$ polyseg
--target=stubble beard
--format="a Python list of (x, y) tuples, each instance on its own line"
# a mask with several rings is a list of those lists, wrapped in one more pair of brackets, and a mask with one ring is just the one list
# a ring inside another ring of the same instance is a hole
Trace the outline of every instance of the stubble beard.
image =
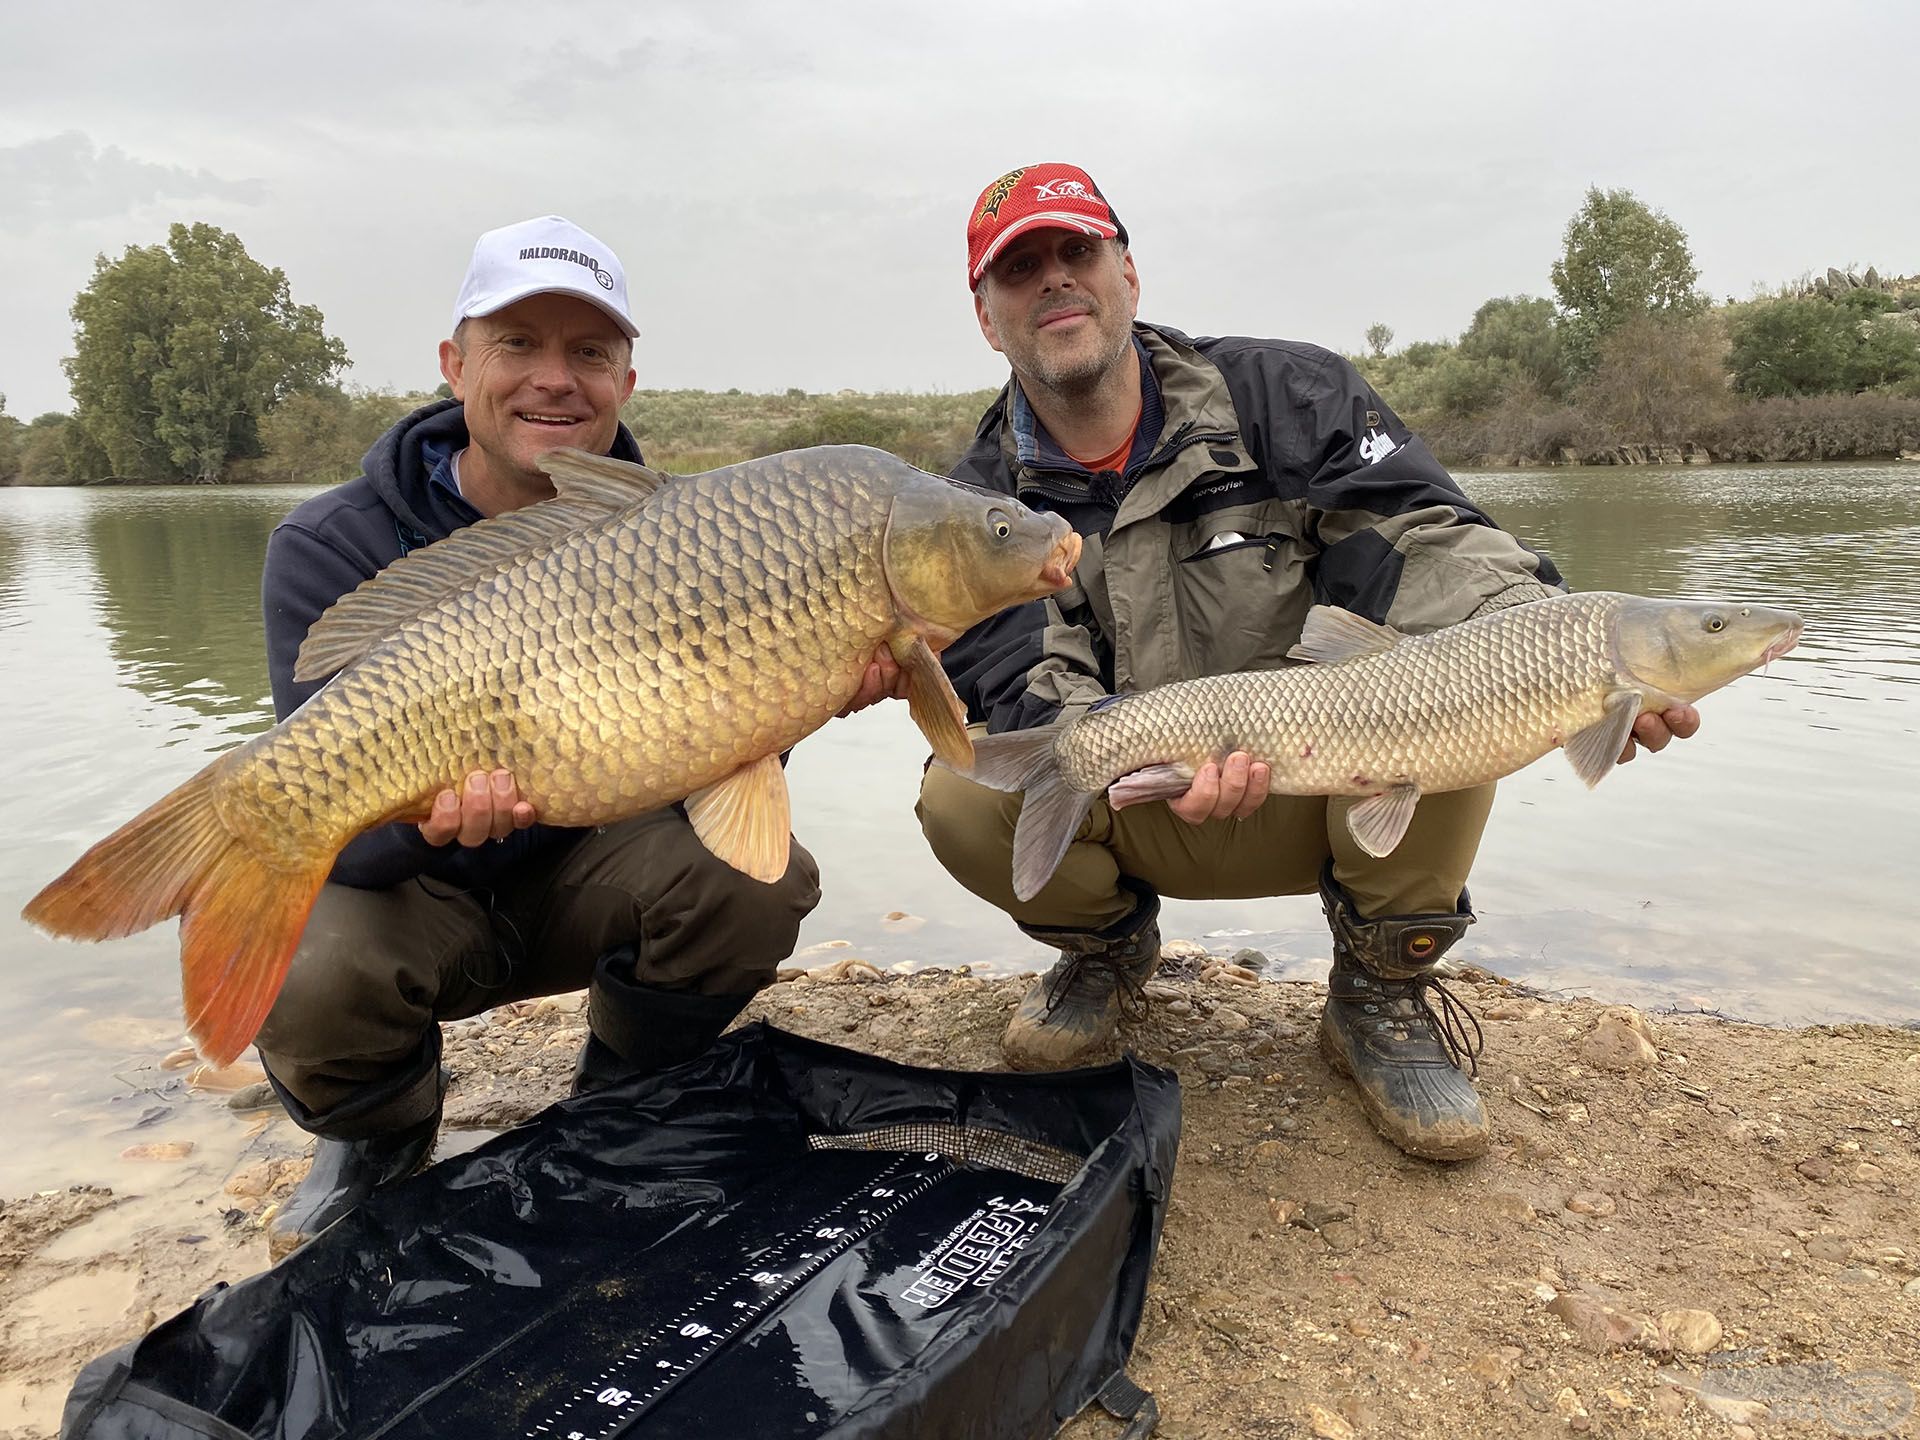
[(1066, 401), (1077, 401), (1095, 394), (1112, 381), (1118, 365), (1130, 347), (1130, 327), (1123, 326), (1110, 336), (1106, 334), (1102, 316), (1096, 313), (1088, 317), (1101, 327), (1100, 342), (1094, 353), (1079, 358), (1055, 360), (1045, 355), (1037, 337), (1023, 380)]

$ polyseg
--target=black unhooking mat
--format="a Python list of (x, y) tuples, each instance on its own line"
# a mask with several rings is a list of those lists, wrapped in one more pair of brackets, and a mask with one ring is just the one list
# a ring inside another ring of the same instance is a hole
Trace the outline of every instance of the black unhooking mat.
[(1178, 1085), (1170, 1073), (1130, 1060), (1099, 1069), (1030, 1076), (913, 1069), (755, 1024), (735, 1032), (698, 1062), (552, 1107), (529, 1123), (383, 1192), (270, 1271), (209, 1293), (135, 1343), (91, 1363), (68, 1400), (62, 1434), (91, 1440), (271, 1437), (529, 1437), (533, 1440), (600, 1440), (604, 1437), (1020, 1437), (1049, 1435), (1108, 1385), (1103, 1404), (1131, 1390), (1122, 1372), (1137, 1328), (1171, 1179), (1179, 1125)]

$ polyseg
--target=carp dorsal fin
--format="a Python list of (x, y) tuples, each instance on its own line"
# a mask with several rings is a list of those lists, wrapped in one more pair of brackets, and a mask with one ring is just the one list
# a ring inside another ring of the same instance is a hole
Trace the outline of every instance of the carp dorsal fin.
[(552, 479), (560, 498), (602, 503), (613, 509), (625, 509), (646, 499), (673, 477), (650, 467), (569, 447), (562, 447), (543, 453), (538, 462), (540, 469)]
[(1405, 639), (1406, 635), (1388, 626), (1378, 624), (1345, 609), (1315, 604), (1307, 613), (1300, 642), (1287, 653), (1290, 658), (1327, 664), (1335, 664), (1386, 652)]
[(789, 793), (777, 752), (736, 770), (726, 778), (687, 797), (686, 808), (691, 826), (708, 851), (749, 877), (771, 885), (780, 879), (788, 869), (791, 842)]
[(334, 603), (311, 627), (296, 658), (294, 679), (304, 681), (324, 678), (359, 660), (403, 626), (480, 581), (615, 514), (644, 504), (667, 476), (640, 466), (560, 449), (541, 458), (543, 469), (564, 456), (550, 473), (556, 482), (557, 497), (476, 522), (398, 559)]
[(1643, 703), (1641, 691), (1614, 691), (1606, 701), (1602, 718), (1566, 739), (1563, 748), (1576, 773), (1590, 789), (1617, 767)]

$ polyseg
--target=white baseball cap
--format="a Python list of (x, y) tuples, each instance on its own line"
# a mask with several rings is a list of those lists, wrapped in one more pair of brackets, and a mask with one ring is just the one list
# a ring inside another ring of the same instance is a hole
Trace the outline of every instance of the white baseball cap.
[(488, 231), (478, 239), (455, 305), (453, 322), (456, 329), (463, 319), (492, 314), (534, 294), (567, 293), (592, 303), (612, 317), (630, 340), (639, 334), (629, 312), (626, 282), (620, 262), (608, 246), (561, 216), (548, 215)]

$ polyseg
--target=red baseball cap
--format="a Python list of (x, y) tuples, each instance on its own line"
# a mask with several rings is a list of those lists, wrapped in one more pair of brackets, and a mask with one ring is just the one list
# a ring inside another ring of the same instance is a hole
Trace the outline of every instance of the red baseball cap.
[(1015, 169), (988, 185), (977, 200), (968, 225), (969, 288), (973, 287), (1005, 245), (1023, 232), (1041, 228), (1066, 229), (1127, 243), (1127, 232), (1087, 172), (1071, 164), (1049, 163)]

